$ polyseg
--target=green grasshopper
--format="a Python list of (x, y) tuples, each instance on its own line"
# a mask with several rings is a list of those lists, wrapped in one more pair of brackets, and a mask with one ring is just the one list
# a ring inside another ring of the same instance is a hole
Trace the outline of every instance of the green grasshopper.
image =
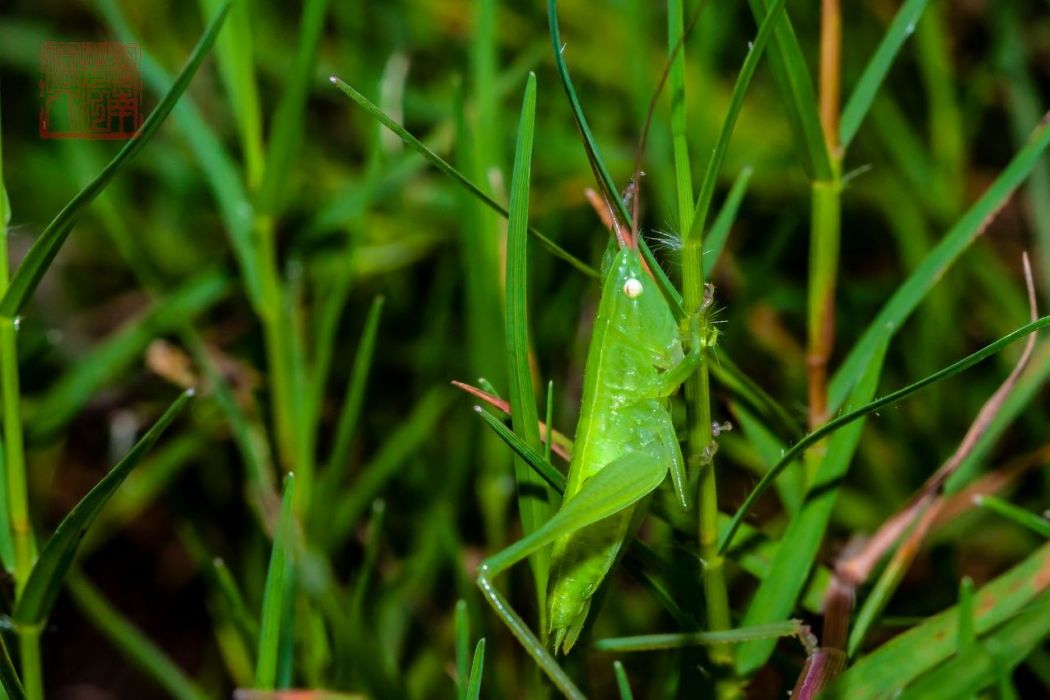
[[(611, 218), (614, 238), (603, 264), (601, 297), (586, 360), (582, 404), (561, 508), (544, 524), (519, 541), (481, 563), (477, 577), (479, 587), (495, 611), (556, 686), (569, 698), (584, 698), (547, 649), (492, 584), (494, 577), (541, 549), (553, 545), (549, 583), (546, 638), (551, 641), (554, 653), (569, 651), (577, 640), (587, 619), (592, 600), (645, 513), (640, 503), (669, 476), (681, 508), (687, 508), (685, 463), (671, 417), (669, 398), (697, 367), (717, 336), (709, 321), (714, 288), (708, 287), (703, 306), (680, 323), (642, 256), (637, 223), (637, 200), (633, 195), (639, 172), (629, 188), (636, 207), (629, 226), (621, 221), (611, 202), (618, 195), (603, 184), (593, 151), (587, 150)], [(556, 43), (556, 59), (564, 70)]]

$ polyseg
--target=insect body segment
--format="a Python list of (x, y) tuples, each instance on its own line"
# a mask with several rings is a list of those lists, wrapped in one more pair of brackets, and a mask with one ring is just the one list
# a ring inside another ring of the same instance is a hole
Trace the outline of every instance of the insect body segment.
[[(568, 504), (595, 475), (612, 463), (626, 458), (653, 461), (672, 474), (675, 489), (682, 506), (686, 507), (684, 462), (671, 420), (664, 375), (686, 364), (680, 332), (669, 306), (657, 290), (644, 290), (650, 280), (635, 249), (623, 248), (610, 260), (587, 359), (581, 411), (564, 499)], [(553, 545), (549, 591), (549, 633), (555, 647), (567, 652), (572, 647), (586, 619), (592, 597), (614, 563), (631, 528), (635, 508), (635, 504), (588, 527), (562, 536)]]

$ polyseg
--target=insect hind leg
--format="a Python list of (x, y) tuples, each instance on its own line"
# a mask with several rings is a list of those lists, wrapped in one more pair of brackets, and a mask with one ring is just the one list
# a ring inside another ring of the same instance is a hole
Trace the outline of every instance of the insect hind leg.
[(586, 482), (575, 496), (564, 501), (560, 510), (543, 525), (522, 539), (482, 562), (477, 575), (478, 586), (495, 611), (534, 660), (563, 694), (571, 700), (586, 700), (584, 696), (523, 620), (494, 586), (493, 580), (496, 576), (559, 538), (586, 527), (630, 507), (650, 493), (662, 482), (666, 472), (666, 465), (650, 456), (637, 453), (629, 453), (607, 465), (597, 474)]

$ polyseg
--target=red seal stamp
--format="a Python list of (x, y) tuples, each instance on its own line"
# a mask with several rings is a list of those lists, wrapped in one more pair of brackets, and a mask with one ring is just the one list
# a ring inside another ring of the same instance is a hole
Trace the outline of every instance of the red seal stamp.
[(142, 123), (142, 82), (139, 70), (141, 52), (137, 45), (112, 42), (46, 42), (41, 45), (40, 80), (41, 104), (38, 133), (45, 138), (133, 139)]

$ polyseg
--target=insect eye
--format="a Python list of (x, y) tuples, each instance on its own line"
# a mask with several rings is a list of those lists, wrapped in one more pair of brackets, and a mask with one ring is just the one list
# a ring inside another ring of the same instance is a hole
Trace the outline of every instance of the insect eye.
[(637, 279), (632, 277), (627, 279), (624, 284), (623, 291), (626, 296), (631, 299), (636, 299), (643, 293), (644, 289), (642, 283)]

